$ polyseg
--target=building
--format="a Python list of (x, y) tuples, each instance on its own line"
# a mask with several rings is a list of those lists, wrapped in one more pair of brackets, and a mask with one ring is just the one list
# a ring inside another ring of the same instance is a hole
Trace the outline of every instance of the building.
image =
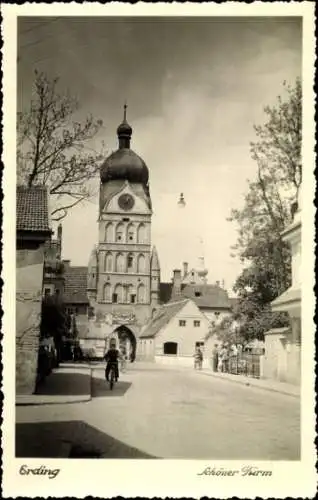
[(160, 303), (166, 303), (176, 297), (180, 297), (191, 299), (205, 315), (208, 319), (212, 327), (217, 325), (226, 317), (231, 314), (232, 308), (232, 304), (230, 299), (226, 290), (220, 286), (220, 282), (216, 282), (215, 284), (209, 284), (200, 280), (189, 283), (187, 279), (184, 283), (183, 278), (188, 277), (189, 273), (186, 273), (182, 276), (181, 270), (176, 269), (173, 273), (173, 278), (171, 283), (160, 283)]
[(189, 365), (193, 364), (193, 357), (196, 346), (200, 346), (204, 353), (204, 340), (209, 330), (209, 322), (207, 318), (200, 310), (193, 300), (180, 297), (180, 299), (168, 303), (162, 306), (155, 311), (153, 317), (144, 327), (141, 332), (138, 342), (138, 351), (141, 359), (152, 360), (158, 363), (169, 364)]
[(64, 266), (61, 259), (62, 249), (62, 225), (59, 224), (57, 232), (57, 239), (51, 239), (46, 241), (44, 248), (44, 255), (45, 261), (44, 272), (43, 295), (44, 297), (53, 296), (58, 296), (62, 298), (64, 286)]
[(87, 294), (87, 276), (88, 270), (87, 266), (71, 266), (69, 260), (63, 260), (65, 268), (65, 280), (63, 296), (63, 302), (66, 312), (71, 317), (71, 321), (75, 319), (77, 333), (80, 345), (84, 348), (83, 351), (85, 355), (85, 339), (87, 339), (88, 331), (89, 302)]
[(291, 287), (280, 296), (272, 302), (272, 310), (286, 312), (289, 314), (291, 327), (282, 329), (274, 329), (265, 333), (265, 347), (264, 370), (264, 376), (268, 378), (272, 378), (296, 384), (300, 384), (301, 367), (301, 278), (300, 274), (301, 254), (301, 198), (299, 197), (297, 210), (294, 216), (292, 224), (286, 228), (282, 234), (284, 241), (289, 242), (291, 247), (292, 261), (292, 282)]
[(89, 331), (88, 335), (102, 353), (111, 337), (118, 338), (118, 342), (125, 343), (135, 358), (138, 335), (142, 327), (150, 318), (153, 310), (159, 302), (160, 278), (160, 267), (157, 252), (151, 245), (151, 230), (152, 206), (149, 188), (149, 171), (144, 161), (130, 147), (132, 129), (126, 119), (126, 108), (125, 106), (124, 119), (117, 129), (119, 148), (106, 159), (100, 170), (99, 223), (99, 239), (91, 254), (88, 267), (87, 293), (92, 314), (89, 320)]
[(48, 194), (46, 188), (41, 186), (30, 187), (18, 186), (16, 194), (16, 390), (17, 394), (32, 394), (35, 390), (36, 386), (40, 337), (41, 308), (43, 288), (44, 268), (45, 244), (51, 237), (52, 232), (49, 225)]

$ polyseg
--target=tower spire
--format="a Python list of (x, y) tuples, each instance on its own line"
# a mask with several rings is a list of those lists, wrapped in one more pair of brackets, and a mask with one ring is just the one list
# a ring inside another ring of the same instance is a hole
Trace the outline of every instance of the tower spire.
[(117, 129), (117, 133), (119, 141), (119, 147), (120, 149), (125, 148), (130, 148), (130, 142), (132, 133), (132, 129), (130, 126), (127, 122), (127, 103), (125, 100), (124, 107), (124, 114), (122, 123), (121, 123)]
[(123, 122), (126, 122), (127, 120), (127, 106), (128, 108), (127, 104), (127, 100), (125, 100), (124, 105), (124, 117)]

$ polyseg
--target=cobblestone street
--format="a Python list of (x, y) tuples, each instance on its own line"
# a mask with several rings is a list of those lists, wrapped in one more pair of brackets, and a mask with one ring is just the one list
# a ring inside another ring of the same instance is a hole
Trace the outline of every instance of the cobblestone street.
[[(45, 455), (38, 451), (38, 456), (50, 456), (50, 438), (53, 446), (59, 440), (70, 443), (68, 456), (79, 457), (91, 456), (113, 458), (165, 458), (279, 460), (300, 460), (300, 399), (243, 385), (197, 373), (189, 369), (173, 369), (154, 364), (138, 363), (129, 366), (111, 393), (104, 379), (104, 367), (97, 365), (93, 368), (92, 389), (92, 401), (85, 403), (17, 407), (17, 440), (24, 432), (33, 433), (36, 440), (37, 432), (46, 434)], [(38, 441), (44, 441), (38, 433)]]

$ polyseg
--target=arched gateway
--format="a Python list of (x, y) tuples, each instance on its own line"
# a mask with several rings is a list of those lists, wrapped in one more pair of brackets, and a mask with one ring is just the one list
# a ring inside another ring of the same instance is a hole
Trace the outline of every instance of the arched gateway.
[(121, 325), (117, 327), (112, 333), (106, 340), (106, 348), (108, 348), (111, 338), (115, 338), (118, 348), (123, 347), (126, 351), (128, 360), (132, 362), (135, 361), (136, 355), (136, 351), (137, 343), (135, 335), (130, 328), (125, 325)]

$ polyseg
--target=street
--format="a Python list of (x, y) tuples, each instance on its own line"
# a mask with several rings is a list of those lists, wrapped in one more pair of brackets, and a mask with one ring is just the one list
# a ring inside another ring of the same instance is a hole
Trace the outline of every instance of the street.
[[(87, 403), (21, 407), (17, 408), (18, 437), (23, 430), (36, 436), (41, 431), (53, 441), (59, 439), (72, 441), (73, 458), (94, 456), (104, 458), (162, 458), (262, 460), (300, 460), (300, 399), (246, 386), (198, 373), (190, 369), (165, 367), (149, 363), (136, 363), (129, 366), (111, 392), (104, 378), (104, 367), (98, 364), (93, 368), (92, 391), (92, 400)], [(46, 445), (46, 453), (51, 444)]]

